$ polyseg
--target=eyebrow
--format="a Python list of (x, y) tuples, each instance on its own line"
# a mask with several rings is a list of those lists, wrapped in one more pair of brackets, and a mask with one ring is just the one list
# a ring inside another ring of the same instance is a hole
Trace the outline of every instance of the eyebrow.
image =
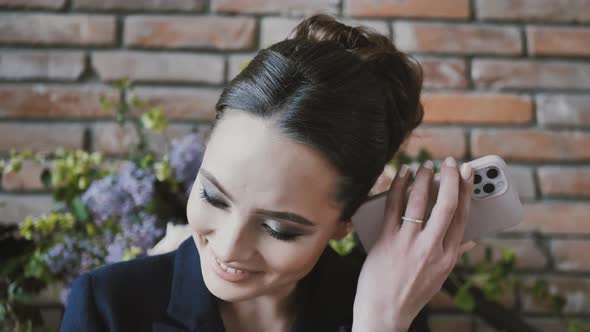
[[(304, 217), (294, 213), (282, 211), (275, 211), (263, 209), (256, 209), (255, 212), (257, 214), (266, 216), (274, 218), (278, 218), (288, 220), (300, 224), (307, 226), (314, 226), (314, 223), (308, 219)], [(232, 196), (226, 191), (212, 174), (203, 168), (200, 168), (199, 174), (200, 173), (231, 201), (233, 202)]]

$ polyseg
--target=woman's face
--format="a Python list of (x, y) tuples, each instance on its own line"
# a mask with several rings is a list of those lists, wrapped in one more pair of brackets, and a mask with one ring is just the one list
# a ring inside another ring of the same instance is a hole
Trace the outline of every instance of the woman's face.
[[(337, 173), (321, 156), (309, 147), (296, 143), (269, 126), (262, 120), (247, 113), (239, 112), (227, 112), (211, 134), (200, 170), (192, 189), (187, 207), (187, 217), (200, 255), (203, 278), (209, 290), (220, 299), (232, 302), (280, 292), (291, 288), (312, 269), (331, 238), (339, 238), (346, 234), (350, 224), (337, 221), (341, 208), (332, 205), (330, 197), (336, 186)], [(230, 274), (229, 280), (218, 274), (219, 269), (215, 257), (226, 264), (249, 272)]]

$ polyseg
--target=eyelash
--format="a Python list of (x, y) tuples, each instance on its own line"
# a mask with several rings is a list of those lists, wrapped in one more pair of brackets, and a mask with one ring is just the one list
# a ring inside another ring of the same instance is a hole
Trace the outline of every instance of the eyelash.
[[(299, 235), (287, 234), (277, 232), (267, 225), (263, 223), (263, 227), (268, 234), (274, 238), (286, 242), (295, 240)], [(209, 196), (202, 187), (200, 190), (200, 196), (202, 200), (211, 205), (218, 208), (228, 208), (227, 204), (220, 201)]]

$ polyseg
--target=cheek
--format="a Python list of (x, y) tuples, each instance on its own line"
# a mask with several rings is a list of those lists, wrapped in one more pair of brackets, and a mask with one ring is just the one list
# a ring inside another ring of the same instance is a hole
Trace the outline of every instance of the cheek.
[(282, 243), (274, 239), (269, 239), (260, 246), (259, 250), (265, 261), (267, 268), (274, 273), (281, 276), (281, 278), (295, 279), (299, 279), (308, 273), (313, 267), (327, 244), (324, 240), (313, 235), (304, 240), (300, 239), (293, 243)]

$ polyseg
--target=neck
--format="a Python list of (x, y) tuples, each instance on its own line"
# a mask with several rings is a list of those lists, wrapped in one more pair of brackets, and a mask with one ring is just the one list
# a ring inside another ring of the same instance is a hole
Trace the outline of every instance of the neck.
[[(218, 307), (227, 331), (287, 331), (295, 318), (296, 312), (296, 284), (287, 288), (276, 291), (271, 294), (263, 295), (252, 299), (234, 302), (230, 302), (217, 299)], [(256, 319), (251, 318), (256, 317)]]

